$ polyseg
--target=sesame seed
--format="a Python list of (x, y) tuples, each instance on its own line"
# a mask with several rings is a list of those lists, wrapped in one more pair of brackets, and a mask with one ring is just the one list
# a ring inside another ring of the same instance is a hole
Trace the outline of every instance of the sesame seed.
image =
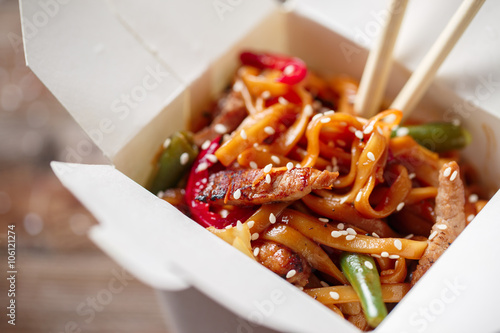
[(383, 132), (381, 128), (379, 127), (377, 127), (377, 130), (380, 135), (383, 135)]
[(257, 240), (259, 237), (259, 233), (255, 233), (251, 235), (251, 240)]
[(266, 126), (264, 129), (264, 132), (269, 135), (271, 135), (275, 134), (275, 132), (274, 128), (270, 126)]
[(324, 287), (329, 287), (329, 284), (324, 281), (320, 281), (321, 286)]
[(340, 234), (343, 235), (348, 235), (348, 232), (344, 230), (342, 230), (338, 232), (342, 233)]
[(172, 139), (168, 138), (164, 141), (163, 146), (164, 149), (168, 148), (171, 142), (171, 140)]
[(402, 202), (398, 204), (396, 209), (397, 211), (401, 211), (405, 205), (405, 204), (406, 203)]
[(255, 221), (251, 220), (247, 222), (248, 229), (249, 227), (250, 229), (255, 225)]
[(238, 220), (236, 226), (237, 230), (240, 231), (243, 229), (243, 225), (240, 220)]
[(385, 251), (381, 253), (381, 257), (389, 257), (389, 253)]
[(382, 119), (385, 123), (392, 123), (396, 120), (396, 116), (395, 114), (391, 114), (387, 116)]
[(356, 235), (357, 233), (354, 229), (349, 227), (349, 228), (346, 229), (347, 233), (351, 235)]
[(260, 248), (258, 247), (256, 247), (253, 252), (253, 254), (256, 258), (257, 257), (260, 251)]
[(182, 154), (181, 153), (180, 160), (181, 165), (186, 165), (188, 163), (189, 159), (189, 154), (186, 152)]
[(475, 217), (475, 215), (473, 214), (471, 214), (467, 216), (467, 222), (471, 222)]
[(228, 210), (224, 209), (222, 209), (219, 214), (220, 214), (222, 218), (226, 218), (228, 216), (229, 212)]
[(252, 160), (249, 164), (249, 166), (253, 169), (257, 169), (258, 167), (257, 163), (253, 161)]
[(227, 127), (222, 124), (216, 124), (214, 127), (215, 132), (221, 134), (227, 133)]
[(468, 199), (470, 203), (476, 203), (478, 200), (479, 199), (477, 194), (471, 194)]
[(449, 167), (445, 169), (443, 173), (443, 176), (446, 177), (450, 176), (452, 170), (451, 167)]
[(377, 233), (373, 232), (372, 235), (373, 237), (380, 238), (380, 237)]
[(322, 118), (321, 121), (321, 123), (328, 123), (332, 120), (329, 118)]
[(360, 201), (362, 196), (362, 192), (358, 192), (357, 197), (356, 195), (355, 201), (358, 202)]
[(239, 198), (240, 200), (241, 194), (241, 190), (239, 189), (237, 189), (234, 193), (233, 195), (234, 199), (238, 200)]
[(301, 291), (305, 290), (303, 289), (305, 288), (301, 286), (297, 286), (297, 290), (298, 289)]
[(329, 293), (330, 297), (335, 300), (338, 300), (340, 297), (339, 293), (333, 291)]
[(435, 225), (437, 229), (444, 230), (448, 229), (447, 228), (447, 225), (443, 224), (437, 224)]
[(399, 255), (395, 254), (393, 255), (389, 255), (389, 258), (392, 259), (398, 259), (401, 257)]
[(306, 116), (311, 116), (313, 113), (313, 109), (311, 105), (310, 104), (306, 104), (308, 105), (305, 105), (303, 111)]
[(270, 97), (271, 97), (271, 93), (268, 91), (264, 91), (261, 95), (262, 98), (266, 99)]
[(373, 264), (369, 261), (365, 261), (364, 264), (368, 269), (373, 269)]
[(353, 126), (349, 126), (348, 130), (353, 133), (354, 133), (358, 130)]
[(209, 166), (207, 162), (201, 162), (196, 169), (196, 172), (200, 172), (206, 170)]
[(324, 115), (331, 115), (335, 114), (335, 111), (333, 110), (329, 110), (325, 112), (324, 111)]
[(322, 222), (327, 223), (330, 221), (328, 220), (330, 219), (321, 217), (317, 219)]
[(291, 75), (294, 71), (294, 66), (290, 65), (289, 65), (285, 67), (283, 71), (283, 74), (289, 76), (287, 75)]
[(373, 125), (371, 125), (367, 126), (364, 130), (363, 133), (367, 135), (371, 133), (372, 132), (374, 128)]
[(263, 170), (265, 173), (269, 173), (270, 172), (272, 168), (272, 164), (269, 164), (265, 166)]
[(294, 166), (292, 162), (288, 162), (286, 166), (288, 170), (292, 170)]
[(272, 154), (271, 159), (275, 164), (280, 164), (280, 158), (278, 156), (274, 155), (273, 156)]
[(450, 179), (450, 181), (454, 181), (456, 178), (458, 174), (458, 171), (456, 170), (451, 174)]
[(160, 191), (157, 193), (157, 197), (162, 198), (164, 195), (164, 191)]
[(240, 131), (240, 135), (242, 139), (247, 140), (248, 137), (244, 129), (243, 129)]
[(203, 151), (204, 150), (208, 149), (208, 146), (209, 148), (211, 142), (208, 140), (206, 140), (202, 145), (201, 147)]
[(286, 275), (287, 280), (288, 279), (291, 278), (296, 275), (296, 270), (292, 270), (294, 269), (290, 270)]
[(217, 163), (218, 159), (214, 154), (207, 154), (205, 155), (208, 160), (213, 163)]
[(283, 105), (287, 105), (288, 104), (288, 100), (287, 100), (283, 97), (279, 97), (278, 100), (279, 103)]
[(242, 91), (243, 89), (243, 82), (239, 81), (236, 81), (233, 86), (233, 90), (237, 92)]
[(341, 232), (337, 231), (333, 231), (332, 230), (331, 235), (333, 238), (337, 238), (341, 236), (342, 235)]
[(269, 218), (270, 223), (273, 224), (276, 222), (276, 216), (272, 213), (270, 213)]
[(367, 154), (367, 158), (372, 161), (375, 161), (375, 157), (373, 153), (372, 152), (368, 152)]
[(317, 113), (319, 114), (314, 115), (312, 119), (313, 120), (315, 120), (323, 116), (321, 115), (323, 114)]
[(344, 147), (346, 146), (346, 142), (343, 140), (340, 139), (336, 141), (339, 146)]
[(343, 223), (339, 223), (338, 225), (337, 223), (337, 228), (341, 230), (343, 230), (345, 226)]
[(338, 161), (336, 157), (334, 157), (336, 156), (332, 157), (331, 161), (332, 165), (336, 166), (338, 163)]
[(428, 239), (431, 240), (439, 233), (437, 231), (433, 231), (430, 235)]
[(377, 258), (381, 258), (381, 256), (377, 254), (371, 254), (372, 257)]
[(355, 133), (354, 133), (357, 138), (362, 139), (363, 139), (364, 135), (362, 134), (364, 133), (358, 130), (357, 129)]
[(416, 176), (416, 174), (414, 173), (410, 173), (408, 176), (410, 180), (415, 178)]
[(297, 168), (301, 168), (301, 164), (299, 163), (298, 163), (294, 166)]
[(405, 239), (410, 239), (414, 237), (414, 234), (410, 234), (406, 236), (405, 235)]
[(395, 240), (394, 241), (394, 245), (398, 250), (402, 250), (402, 244), (401, 240), (397, 239)]
[(402, 127), (398, 128), (396, 132), (396, 136), (400, 137), (405, 136), (407, 136), (409, 133), (409, 129), (405, 127)]
[(228, 225), (224, 228), (226, 229), (230, 229), (233, 227), (230, 225)]
[(356, 236), (354, 235), (347, 235), (346, 238), (347, 242), (348, 241), (355, 239)]
[(271, 183), (271, 177), (268, 173), (265, 178), (265, 182), (269, 184)]

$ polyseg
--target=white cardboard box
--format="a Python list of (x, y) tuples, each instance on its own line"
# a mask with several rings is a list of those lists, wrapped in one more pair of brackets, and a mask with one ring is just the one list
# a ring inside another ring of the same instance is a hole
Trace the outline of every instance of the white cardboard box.
[[(237, 54), (242, 47), (289, 53), (304, 59), (307, 64), (321, 74), (343, 73), (360, 78), (367, 52), (340, 33), (330, 29), (320, 16), (302, 3), (286, 11), (270, 0), (160, 1), (139, 2), (130, 0), (103, 1), (21, 0), (22, 21), (27, 64), (69, 111), (110, 160), (112, 165), (85, 165), (56, 162), (51, 165), (58, 177), (97, 218), (101, 224), (91, 229), (90, 236), (95, 243), (136, 277), (159, 291), (176, 332), (358, 332), (356, 328), (271, 272), (246, 257), (140, 186), (148, 176), (150, 162), (159, 144), (175, 130), (184, 127), (229, 81), (237, 64)], [(496, 195), (476, 219), (379, 327), (375, 332), (497, 332), (500, 326), (495, 316), (500, 289), (497, 279), (500, 269), (495, 263), (500, 252), (500, 245), (494, 237), (500, 230), (498, 219), (500, 195)], [(460, 118), (471, 133), (475, 141), (463, 153), (481, 172), (485, 185), (494, 190), (500, 188), (500, 155), (498, 149), (499, 118), (461, 99), (446, 86), (434, 84), (421, 104), (419, 116), (427, 119)], [(387, 93), (389, 98), (394, 97), (410, 74), (401, 64), (396, 64)], [(348, 57), (349, 51), (355, 51), (356, 57)]]

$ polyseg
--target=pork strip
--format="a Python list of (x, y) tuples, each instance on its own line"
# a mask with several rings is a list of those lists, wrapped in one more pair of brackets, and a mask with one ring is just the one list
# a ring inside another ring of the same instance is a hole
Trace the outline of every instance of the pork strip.
[(458, 236), (465, 227), (466, 223), (464, 208), (465, 202), (464, 187), (460, 176), (459, 165), (455, 162), (450, 162), (443, 165), (439, 173), (438, 193), (436, 197), (436, 203), (435, 207), (436, 215), (436, 221), (431, 230), (431, 240), (428, 240), (428, 245), (418, 265), (412, 275), (411, 282), (413, 286)]
[[(310, 190), (330, 188), (338, 176), (338, 172), (320, 171), (309, 167), (307, 168), (294, 168), (290, 170), (271, 170), (268, 174), (262, 169), (228, 170), (222, 171), (212, 174), (209, 178), (207, 186), (204, 190), (196, 199), (205, 202), (209, 201), (219, 204), (244, 205), (257, 205), (274, 202), (293, 201), (300, 199), (312, 191)], [(266, 182), (266, 175), (270, 176), (270, 182)]]
[[(211, 124), (194, 135), (194, 142), (200, 147), (206, 140), (212, 141), (219, 135), (233, 132), (245, 118), (247, 115), (246, 107), (240, 92), (231, 91), (225, 96), (219, 102), (215, 112), (215, 117)], [(216, 125), (222, 125), (225, 129), (224, 133), (216, 132)]]

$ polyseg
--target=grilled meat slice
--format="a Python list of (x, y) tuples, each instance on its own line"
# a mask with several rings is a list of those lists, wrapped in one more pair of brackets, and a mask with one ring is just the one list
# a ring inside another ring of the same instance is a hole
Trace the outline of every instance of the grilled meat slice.
[[(230, 133), (235, 130), (246, 117), (248, 113), (240, 92), (231, 91), (221, 99), (217, 106), (215, 113), (215, 117), (211, 124), (194, 135), (194, 141), (199, 147), (207, 140), (212, 141), (219, 135), (227, 133)], [(222, 134), (216, 130), (216, 125), (223, 125), (218, 127), (225, 129)]]
[(205, 202), (209, 201), (219, 204), (244, 205), (257, 205), (274, 202), (293, 201), (297, 200), (310, 193), (312, 190), (329, 188), (338, 176), (338, 172), (321, 171), (311, 168), (295, 168), (290, 170), (280, 169), (271, 170), (268, 174), (262, 169), (228, 170), (222, 171), (212, 174), (209, 178), (207, 186), (204, 190), (196, 199)]
[[(298, 254), (292, 251), (287, 247), (271, 241), (263, 241), (259, 240), (253, 242), (253, 250), (258, 247), (259, 251), (256, 257), (258, 262), (280, 276), (287, 279), (287, 281), (295, 285), (303, 287), (307, 284), (311, 273), (311, 268), (305, 259)], [(291, 272), (292, 270), (296, 273)]]
[(428, 241), (428, 245), (416, 269), (412, 275), (411, 283), (415, 284), (449, 246), (466, 226), (466, 222), (464, 210), (465, 200), (464, 189), (462, 181), (460, 178), (459, 165), (455, 162), (450, 162), (443, 165), (439, 174), (439, 183), (435, 209), (436, 213), (436, 221), (431, 230), (431, 240)]

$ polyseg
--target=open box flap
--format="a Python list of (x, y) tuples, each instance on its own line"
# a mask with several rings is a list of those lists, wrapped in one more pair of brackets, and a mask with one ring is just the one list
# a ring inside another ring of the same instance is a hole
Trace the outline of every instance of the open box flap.
[(322, 305), (259, 264), (253, 261), (191, 220), (171, 205), (155, 196), (111, 166), (73, 164), (53, 162), (52, 168), (64, 185), (94, 214), (101, 224), (91, 230), (91, 237), (99, 246), (138, 278), (147, 283), (163, 289), (178, 290), (192, 285), (241, 317), (274, 329), (289, 332), (330, 332), (333, 326), (347, 333), (356, 333), (357, 329)]
[[(144, 48), (117, 19), (105, 2), (98, 0), (62, 3), (54, 1), (47, 4), (34, 0), (24, 0), (20, 2), (24, 44), (27, 64), (63, 105), (104, 153), (112, 160), (118, 151), (173, 100), (185, 87), (169, 70)], [(179, 127), (184, 127), (184, 120), (179, 117)]]

